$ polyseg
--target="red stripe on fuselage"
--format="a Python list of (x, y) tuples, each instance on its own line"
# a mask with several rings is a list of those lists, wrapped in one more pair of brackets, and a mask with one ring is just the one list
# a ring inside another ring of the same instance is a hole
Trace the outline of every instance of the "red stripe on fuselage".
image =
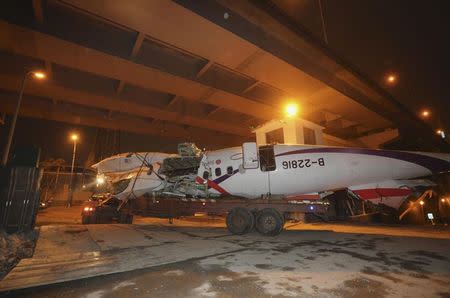
[[(227, 195), (229, 194), (226, 190), (219, 186), (218, 184), (211, 180), (207, 179), (207, 185), (222, 194)], [(205, 180), (198, 176), (196, 178), (196, 182), (200, 184), (203, 184)]]
[(409, 189), (399, 188), (378, 188), (376, 189), (367, 189), (353, 190), (353, 192), (363, 199), (376, 199), (382, 197), (388, 197), (407, 196), (409, 195), (413, 192)]

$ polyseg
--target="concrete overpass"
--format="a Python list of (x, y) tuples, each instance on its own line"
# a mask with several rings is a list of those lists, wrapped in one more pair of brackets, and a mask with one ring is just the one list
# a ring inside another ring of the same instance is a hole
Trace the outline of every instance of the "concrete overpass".
[(7, 113), (13, 112), (21, 79), (26, 69), (43, 68), (51, 75), (47, 83), (28, 81), (21, 115), (52, 120), (194, 141), (216, 147), (235, 145), (252, 138), (251, 129), (269, 120), (280, 117), (283, 104), (289, 99), (296, 99), (301, 105), (303, 118), (325, 127), (324, 132), (349, 144), (360, 146), (374, 143), (369, 138), (398, 128), (402, 131), (413, 130), (422, 137), (423, 143), (433, 147), (441, 145), (432, 131), (382, 89), (342, 61), (321, 43), (309, 36), (287, 15), (284, 7), (276, 1), (234, 1), (224, 0), (210, 1), (82, 0), (46, 1), (35, 0), (2, 4), (0, 26), (0, 110)]

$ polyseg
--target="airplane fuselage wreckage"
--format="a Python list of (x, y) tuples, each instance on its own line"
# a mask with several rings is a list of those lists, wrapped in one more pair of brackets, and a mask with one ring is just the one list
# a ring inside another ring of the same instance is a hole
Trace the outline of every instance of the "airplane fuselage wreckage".
[[(211, 199), (218, 201), (230, 198), (241, 198), (249, 206), (254, 202), (281, 200), (287, 202), (312, 204), (323, 202), (331, 194), (339, 190), (347, 190), (352, 196), (371, 203), (398, 209), (406, 199), (412, 196), (418, 197), (426, 190), (435, 185), (432, 181), (422, 178), (429, 176), (450, 171), (450, 154), (384, 150), (304, 145), (270, 145), (258, 146), (252, 141), (239, 147), (203, 152), (190, 143), (179, 144), (179, 154), (170, 154), (155, 152), (121, 154), (104, 160), (94, 165), (100, 175), (104, 175), (112, 186), (112, 195), (124, 201), (143, 196), (152, 197), (167, 197), (183, 199)], [(278, 221), (284, 222), (286, 215), (281, 214), (266, 204), (269, 208), (236, 207), (228, 212), (227, 224), (231, 231), (239, 234), (251, 230), (255, 224), (258, 231), (258, 219), (270, 223), (275, 221), (275, 228), (280, 230)], [(246, 226), (233, 230), (233, 218), (235, 226)], [(276, 231), (267, 232), (259, 231), (265, 234), (276, 234)]]

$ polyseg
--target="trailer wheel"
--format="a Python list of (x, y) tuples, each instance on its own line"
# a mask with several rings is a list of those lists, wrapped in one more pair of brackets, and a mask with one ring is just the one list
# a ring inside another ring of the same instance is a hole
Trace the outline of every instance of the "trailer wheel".
[(272, 208), (267, 208), (262, 210), (257, 214), (256, 223), (256, 227), (257, 231), (263, 235), (268, 236), (274, 236), (279, 234), (282, 230), (284, 225), (284, 221), (282, 215), (276, 210)]
[(226, 220), (227, 228), (232, 234), (241, 235), (245, 234), (249, 232), (253, 229), (254, 225), (254, 217), (252, 213), (248, 210), (244, 208), (240, 207), (234, 207), (228, 214)]

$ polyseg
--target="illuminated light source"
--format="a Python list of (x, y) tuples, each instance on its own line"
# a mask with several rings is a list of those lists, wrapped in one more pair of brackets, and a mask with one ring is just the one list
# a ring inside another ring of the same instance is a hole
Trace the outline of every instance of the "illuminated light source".
[(98, 185), (101, 185), (105, 183), (105, 178), (102, 176), (97, 176), (96, 181)]
[(443, 198), (441, 198), (441, 202), (444, 203), (445, 201), (445, 199)]
[(8, 138), (6, 141), (2, 156), (1, 165), (4, 166), (7, 164), (11, 145), (15, 130), (16, 123), (19, 113), (25, 87), (25, 83), (28, 78), (32, 75), (36, 78), (40, 80), (45, 78), (45, 73), (40, 71), (29, 71), (24, 74), (24, 75), (23, 79), (19, 93), (19, 97), (15, 111), (13, 115), (12, 123), (11, 124), (9, 128)]
[(422, 207), (424, 205), (424, 201), (421, 200), (419, 203)]
[(425, 109), (425, 110), (422, 111), (421, 114), (422, 117), (427, 118), (431, 115), (430, 111)]
[(46, 74), (44, 72), (38, 71), (34, 71), (36, 72), (32, 72), (33, 76), (38, 79), (44, 79), (46, 78)]
[(84, 207), (84, 211), (89, 211), (89, 207)]
[(72, 181), (73, 183), (73, 177), (75, 162), (77, 145), (77, 141), (79, 138), (78, 134), (74, 133), (73, 132), (70, 136), (70, 138), (73, 142), (73, 149), (72, 160), (70, 176), (69, 185), (69, 190), (67, 200), (67, 205), (69, 208), (72, 204), (73, 194), (73, 186)]
[(444, 130), (440, 129), (438, 129), (437, 131), (436, 129), (436, 134), (438, 134), (441, 138), (445, 138), (445, 134)]
[(297, 116), (299, 109), (298, 104), (292, 103), (290, 103), (286, 105), (285, 109), (285, 113), (288, 118), (293, 118)]
[(397, 79), (396, 75), (392, 74), (388, 74), (386, 78), (386, 82), (389, 84), (394, 84), (397, 80)]

